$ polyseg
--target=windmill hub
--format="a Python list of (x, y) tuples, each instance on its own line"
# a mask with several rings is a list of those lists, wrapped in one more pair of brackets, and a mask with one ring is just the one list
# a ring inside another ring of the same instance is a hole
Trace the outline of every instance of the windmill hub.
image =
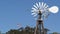
[(42, 13), (39, 9), (38, 15), (42, 15)]

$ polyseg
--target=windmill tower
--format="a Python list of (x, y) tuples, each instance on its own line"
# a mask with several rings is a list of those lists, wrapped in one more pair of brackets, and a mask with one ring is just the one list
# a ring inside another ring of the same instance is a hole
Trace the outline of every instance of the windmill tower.
[(36, 24), (36, 28), (34, 34), (42, 34), (43, 33), (44, 34), (44, 30), (43, 21), (41, 18), (41, 14), (42, 15), (41, 11), (39, 11), (38, 16), (38, 18)]
[(43, 26), (44, 22), (43, 24), (43, 19), (47, 18), (49, 16), (50, 12), (55, 13), (59, 12), (58, 11), (58, 7), (56, 6), (54, 6), (50, 8), (49, 7), (46, 3), (42, 2), (38, 2), (40, 3), (36, 3), (36, 5), (33, 5), (32, 10), (33, 11), (31, 11), (34, 18), (37, 18), (36, 27), (34, 34), (45, 34), (44, 29), (44, 24)]

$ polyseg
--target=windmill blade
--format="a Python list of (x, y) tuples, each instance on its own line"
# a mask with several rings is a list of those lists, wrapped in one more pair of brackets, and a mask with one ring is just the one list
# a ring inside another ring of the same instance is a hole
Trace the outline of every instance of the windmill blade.
[(33, 17), (36, 17), (38, 15), (36, 14), (35, 13)]
[(45, 8), (46, 4), (46, 2), (44, 5)]
[(33, 15), (37, 13), (35, 13), (30, 14)]
[(37, 10), (31, 10), (31, 12), (35, 12)]
[(32, 10), (36, 10), (33, 6), (32, 9)]
[(38, 2), (37, 4), (36, 2), (36, 6), (39, 8)]
[(38, 8), (35, 4), (34, 6), (33, 4), (34, 8), (38, 9)]
[(41, 3), (39, 1), (39, 9), (41, 9)]
[(41, 6), (41, 3), (39, 1), (39, 6)]
[(47, 6), (44, 8), (48, 8), (48, 4)]
[(38, 11), (37, 10), (33, 10), (30, 12), (34, 13), (38, 13)]
[(42, 3), (42, 7), (44, 5), (43, 1)]

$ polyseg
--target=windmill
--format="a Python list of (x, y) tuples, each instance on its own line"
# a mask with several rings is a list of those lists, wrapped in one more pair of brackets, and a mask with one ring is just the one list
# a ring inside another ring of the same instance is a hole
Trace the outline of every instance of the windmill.
[(45, 34), (44, 31), (43, 19), (49, 17), (47, 16), (51, 13), (57, 13), (59, 9), (58, 8), (57, 6), (53, 6), (49, 8), (49, 7), (46, 3), (42, 2), (39, 2), (34, 5), (33, 6), (31, 12), (32, 12), (31, 16), (32, 14), (34, 18), (37, 19), (36, 26), (36, 28), (34, 34)]

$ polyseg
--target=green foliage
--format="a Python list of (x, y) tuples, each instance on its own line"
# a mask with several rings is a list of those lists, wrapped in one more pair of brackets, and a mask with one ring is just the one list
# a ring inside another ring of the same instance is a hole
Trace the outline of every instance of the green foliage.
[(53, 34), (60, 34), (57, 32), (52, 32), (54, 33), (50, 33)]
[(19, 34), (21, 32), (17, 30), (11, 30), (5, 33), (8, 34)]
[[(12, 29), (9, 31), (5, 33), (7, 34), (34, 34), (35, 28), (34, 26), (34, 28), (27, 26), (24, 28), (22, 27), (16, 30), (17, 29)], [(48, 31), (48, 29), (45, 29), (45, 31)]]

